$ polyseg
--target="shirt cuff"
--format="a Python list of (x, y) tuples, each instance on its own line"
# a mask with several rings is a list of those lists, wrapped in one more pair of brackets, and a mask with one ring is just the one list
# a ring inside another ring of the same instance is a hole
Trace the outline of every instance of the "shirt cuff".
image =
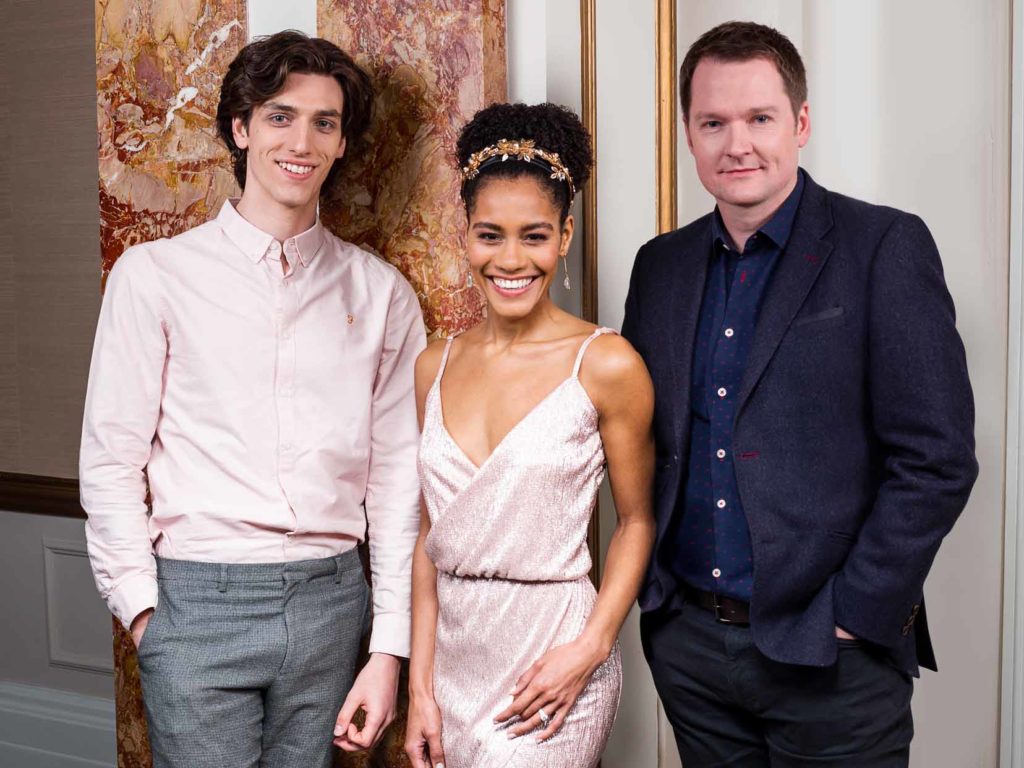
[(158, 591), (156, 578), (150, 575), (140, 574), (123, 579), (107, 598), (107, 604), (110, 611), (121, 623), (126, 629), (130, 630), (131, 623), (138, 615), (148, 609), (156, 607), (158, 600)]
[(411, 634), (411, 621), (409, 617), (392, 614), (379, 614), (374, 617), (369, 645), (369, 653), (384, 653), (403, 658), (408, 658), (410, 654)]

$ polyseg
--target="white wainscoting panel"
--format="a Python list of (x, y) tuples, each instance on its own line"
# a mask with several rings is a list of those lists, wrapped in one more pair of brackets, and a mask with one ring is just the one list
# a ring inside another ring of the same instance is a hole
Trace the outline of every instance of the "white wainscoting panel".
[(49, 660), (51, 665), (107, 674), (113, 674), (113, 659), (110, 618), (95, 588), (85, 543), (43, 537), (46, 618)]

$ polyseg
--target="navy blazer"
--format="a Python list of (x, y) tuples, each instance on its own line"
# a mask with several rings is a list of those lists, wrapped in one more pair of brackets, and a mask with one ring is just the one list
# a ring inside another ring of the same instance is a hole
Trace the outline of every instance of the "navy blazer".
[[(738, 487), (749, 524), (754, 560), (751, 618), (752, 638), (765, 656), (784, 663), (824, 666), (836, 661), (835, 625), (886, 649), (899, 668), (916, 675), (918, 665), (936, 668), (923, 610), (923, 584), (940, 544), (965, 505), (978, 471), (974, 451), (974, 407), (963, 348), (934, 240), (919, 217), (829, 192), (808, 177), (791, 236), (766, 290), (737, 405), (733, 450)], [(637, 253), (627, 297), (623, 333), (645, 359), (655, 385), (656, 499), (657, 540), (639, 602), (643, 612), (659, 610), (678, 600), (668, 531), (685, 485), (689, 443), (691, 367), (698, 319), (711, 250), (711, 214), (650, 241)]]

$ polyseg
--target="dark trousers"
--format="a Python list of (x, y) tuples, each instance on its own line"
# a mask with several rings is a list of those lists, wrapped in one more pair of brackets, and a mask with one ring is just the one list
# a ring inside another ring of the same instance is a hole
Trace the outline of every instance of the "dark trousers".
[(356, 550), (336, 557), (279, 564), (218, 564), (158, 559), (159, 602), (140, 643), (138, 655), (154, 768), (327, 768), (335, 719), (353, 681), (360, 639), (369, 621), (368, 589)]
[(644, 651), (675, 737), (684, 768), (792, 768), (808, 766), (842, 766), (846, 768), (906, 768), (913, 731), (911, 709), (912, 679), (890, 665), (876, 648), (857, 642), (840, 641), (838, 663), (828, 668), (815, 668), (782, 664), (768, 659), (754, 645), (749, 627), (717, 623), (712, 613), (692, 604), (642, 616), (641, 631)]

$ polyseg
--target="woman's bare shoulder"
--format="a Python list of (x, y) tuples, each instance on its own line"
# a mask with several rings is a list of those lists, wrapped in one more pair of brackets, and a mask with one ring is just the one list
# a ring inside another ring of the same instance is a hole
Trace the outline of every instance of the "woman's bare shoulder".
[(415, 369), (415, 373), (417, 384), (432, 381), (437, 375), (447, 342), (447, 338), (439, 338), (430, 342), (417, 358)]

